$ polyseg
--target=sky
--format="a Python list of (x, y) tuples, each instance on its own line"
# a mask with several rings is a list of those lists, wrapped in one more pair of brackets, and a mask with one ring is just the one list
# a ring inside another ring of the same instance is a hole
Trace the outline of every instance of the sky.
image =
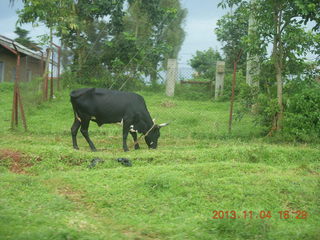
[[(227, 12), (225, 10), (216, 7), (220, 0), (181, 0), (182, 6), (187, 9), (188, 13), (184, 24), (184, 28), (186, 32), (186, 37), (181, 49), (178, 60), (180, 68), (188, 67), (188, 62), (196, 52), (198, 50), (202, 51), (210, 48), (210, 47), (216, 50), (220, 50), (221, 45), (217, 40), (214, 31), (218, 19)], [(0, 34), (12, 39), (16, 37), (14, 31), (16, 22), (18, 18), (16, 12), (17, 9), (21, 9), (23, 5), (22, 6), (21, 0), (17, 0), (13, 8), (9, 4), (9, 0), (0, 0)], [(31, 24), (25, 24), (20, 27), (30, 31), (30, 36), (37, 41), (36, 35), (37, 36), (50, 33), (44, 26), (33, 27)]]

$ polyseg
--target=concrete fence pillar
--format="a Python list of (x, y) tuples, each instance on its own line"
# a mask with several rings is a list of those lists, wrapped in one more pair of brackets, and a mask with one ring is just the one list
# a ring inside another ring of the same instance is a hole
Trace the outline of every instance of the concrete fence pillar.
[(166, 95), (170, 97), (174, 96), (175, 86), (178, 76), (178, 66), (177, 59), (168, 59), (167, 67), (166, 84)]
[(216, 71), (215, 88), (215, 99), (218, 99), (218, 97), (223, 95), (224, 82), (225, 68), (225, 62), (223, 61), (217, 61), (216, 66)]

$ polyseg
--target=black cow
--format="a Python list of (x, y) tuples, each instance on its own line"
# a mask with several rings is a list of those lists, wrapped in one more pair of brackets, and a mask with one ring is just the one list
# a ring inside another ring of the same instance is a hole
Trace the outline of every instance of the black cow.
[(73, 145), (74, 149), (79, 149), (77, 143), (76, 136), (79, 129), (81, 127), (80, 131), (88, 143), (92, 151), (97, 151), (93, 143), (90, 139), (88, 133), (89, 122), (94, 121), (100, 126), (106, 123), (123, 123), (123, 148), (125, 152), (129, 150), (126, 142), (129, 131), (133, 138), (135, 149), (139, 149), (139, 145), (137, 142), (137, 132), (142, 133), (149, 148), (155, 149), (160, 135), (160, 128), (169, 124), (166, 123), (158, 125), (154, 123), (148, 111), (143, 97), (135, 93), (109, 90), (98, 88), (84, 88), (75, 90), (70, 93), (70, 99), (73, 107), (75, 118), (71, 130)]

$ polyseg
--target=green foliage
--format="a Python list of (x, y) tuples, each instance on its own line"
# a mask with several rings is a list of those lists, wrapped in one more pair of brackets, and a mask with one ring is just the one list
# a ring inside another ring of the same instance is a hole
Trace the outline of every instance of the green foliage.
[(14, 32), (14, 33), (18, 35), (18, 37), (14, 39), (17, 42), (25, 46), (26, 47), (36, 51), (40, 49), (39, 48), (36, 44), (36, 43), (31, 40), (29, 36), (28, 38), (29, 33), (30, 32), (17, 26)]
[(190, 59), (189, 63), (192, 68), (199, 74), (199, 77), (205, 78), (211, 80), (215, 78), (216, 64), (217, 61), (222, 60), (222, 58), (219, 52), (210, 48), (208, 50), (200, 51), (196, 51), (196, 55), (195, 55)]
[(306, 86), (299, 92), (291, 96), (288, 100), (287, 108), (285, 112), (284, 128), (283, 131), (285, 136), (291, 140), (302, 141), (304, 142), (309, 141), (319, 141), (320, 135), (320, 95), (319, 93), (320, 89), (319, 84), (316, 85)]
[(248, 14), (247, 5), (242, 5), (239, 7), (231, 14), (227, 14), (217, 21), (217, 27), (215, 31), (217, 38), (223, 45), (223, 50), (226, 57), (227, 64), (232, 66), (235, 61), (239, 61), (240, 64), (244, 62), (245, 58), (245, 49), (246, 45), (245, 44), (244, 37), (247, 36), (248, 28)]
[[(107, 39), (122, 31), (122, 20), (124, 12), (123, 6), (124, 0), (116, 1), (104, 1), (100, 0), (92, 2), (87, 0), (81, 1), (65, 0), (67, 1), (53, 0), (26, 0), (24, 3), (24, 8), (19, 11), (19, 23), (43, 23), (49, 28), (53, 30), (55, 35), (59, 37), (64, 45), (71, 50), (73, 59), (71, 69), (76, 72), (78, 78), (98, 77), (96, 73), (104, 74), (102, 69), (106, 67), (101, 60), (103, 58), (104, 50), (102, 46)], [(107, 22), (103, 20), (109, 17)]]
[[(277, 134), (276, 138), (279, 140), (307, 142), (318, 142), (320, 138), (320, 125), (319, 118), (320, 120), (319, 103), (320, 103), (319, 84), (312, 79), (299, 80), (299, 78), (295, 78), (294, 80), (288, 81), (284, 87), (285, 93), (284, 97), (285, 105), (284, 111), (283, 130)], [(278, 111), (277, 99), (276, 99), (275, 94), (265, 94), (259, 93), (259, 89), (245, 85), (242, 86), (239, 96), (240, 107), (237, 110), (236, 115), (236, 119), (240, 120), (245, 114), (249, 114), (253, 116), (256, 124), (263, 126), (265, 134), (269, 133), (273, 126), (273, 122)]]
[(179, 0), (163, 0), (159, 1), (151, 0), (136, 0), (134, 1), (129, 1), (128, 15), (124, 17), (126, 31), (135, 37), (135, 47), (130, 49), (129, 52), (132, 51), (133, 56), (130, 60), (136, 68), (150, 78), (152, 85), (156, 85), (158, 77), (157, 75), (160, 64), (165, 68), (169, 58), (176, 58), (179, 52), (185, 36), (185, 32), (182, 28), (182, 24), (186, 16), (186, 10), (182, 8), (181, 4)]
[[(223, 96), (220, 97), (221, 102), (222, 101), (226, 101), (230, 100), (232, 89), (232, 82), (233, 74), (229, 72), (228, 71), (225, 75), (224, 84), (224, 89)], [(235, 93), (235, 95), (236, 99), (242, 91), (243, 88), (247, 88), (246, 80), (245, 76), (242, 71), (238, 71), (237, 74)]]

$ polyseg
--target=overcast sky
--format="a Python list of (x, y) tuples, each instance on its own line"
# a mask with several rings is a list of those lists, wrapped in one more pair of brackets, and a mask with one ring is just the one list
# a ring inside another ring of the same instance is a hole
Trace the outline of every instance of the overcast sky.
[[(211, 47), (212, 48), (218, 50), (222, 47), (217, 41), (214, 32), (217, 20), (227, 11), (217, 8), (217, 5), (221, 0), (181, 0), (182, 6), (188, 10), (188, 14), (184, 26), (186, 33), (186, 37), (179, 55), (179, 61), (180, 67), (185, 67), (188, 61), (197, 50), (205, 50)], [(9, 6), (9, 0), (0, 0), (0, 34), (10, 38), (14, 38), (17, 36), (13, 33), (17, 19), (16, 9), (22, 9), (22, 5), (21, 1), (17, 0), (15, 5), (12, 7)], [(29, 30), (32, 37), (36, 40), (35, 36), (44, 34), (49, 32), (43, 26), (33, 28), (30, 24), (26, 25), (22, 25), (22, 28)]]

